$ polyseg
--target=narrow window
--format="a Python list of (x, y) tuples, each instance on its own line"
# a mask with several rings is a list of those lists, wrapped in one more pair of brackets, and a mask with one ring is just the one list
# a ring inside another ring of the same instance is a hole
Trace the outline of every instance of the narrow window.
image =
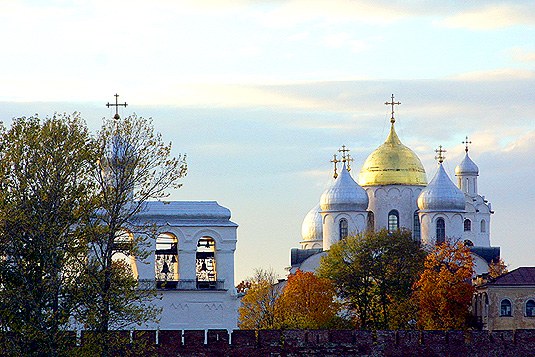
[(501, 301), (500, 308), (500, 316), (512, 316), (512, 311), (511, 304), (510, 300), (506, 299), (505, 299)]
[(341, 219), (339, 223), (339, 237), (340, 241), (344, 239), (348, 236), (348, 223), (346, 219)]
[(155, 272), (157, 288), (176, 288), (179, 277), (178, 270), (178, 240), (176, 236), (170, 233), (161, 233), (156, 240), (155, 263)]
[(436, 222), (436, 240), (437, 244), (444, 243), (445, 241), (446, 234), (445, 229), (445, 222), (443, 218), (438, 218)]
[(481, 231), (482, 233), (486, 232), (486, 224), (485, 220), (481, 220)]
[(391, 210), (388, 215), (388, 229), (390, 233), (392, 233), (399, 229), (399, 214), (397, 210)]
[(419, 218), (418, 211), (416, 211), (414, 212), (413, 223), (413, 239), (417, 241), (420, 241), (421, 239), (421, 231)]
[(465, 233), (467, 231), (471, 231), (471, 220), (469, 219), (465, 219), (464, 222), (464, 229)]
[(374, 218), (374, 214), (372, 211), (368, 211), (367, 222), (367, 229), (368, 231), (373, 232), (375, 229)]
[(201, 237), (197, 243), (196, 262), (196, 271), (197, 289), (216, 289), (216, 271), (215, 248), (215, 241), (210, 237)]
[(526, 304), (526, 316), (531, 317), (535, 317), (535, 300), (528, 300)]
[(116, 234), (113, 245), (112, 262), (117, 265), (121, 265), (125, 266), (129, 270), (130, 270), (134, 278), (137, 279), (138, 277), (138, 273), (136, 261), (136, 257), (132, 254), (133, 252), (134, 236), (131, 232), (127, 231), (121, 231)]

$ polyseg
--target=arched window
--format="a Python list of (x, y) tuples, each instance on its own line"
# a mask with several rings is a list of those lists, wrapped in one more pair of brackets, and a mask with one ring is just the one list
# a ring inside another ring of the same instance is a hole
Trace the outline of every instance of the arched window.
[(512, 316), (512, 308), (511, 301), (507, 299), (505, 299), (501, 301), (500, 306), (500, 316)]
[(399, 229), (399, 214), (397, 210), (391, 210), (388, 215), (388, 230), (391, 234), (392, 233)]
[(116, 264), (121, 264), (127, 266), (130, 270), (134, 278), (138, 279), (138, 272), (136, 263), (136, 259), (134, 255), (132, 255), (133, 250), (134, 238), (133, 234), (127, 230), (118, 232), (114, 240), (112, 257), (112, 261)]
[(481, 231), (482, 233), (486, 232), (486, 224), (485, 220), (481, 220)]
[(513, 316), (513, 313), (511, 307), (511, 301), (508, 299), (503, 299), (501, 303), (500, 304), (500, 316)]
[(526, 302), (526, 316), (531, 317), (535, 317), (535, 300), (534, 300), (531, 299)]
[(469, 219), (465, 219), (464, 222), (464, 229), (465, 233), (467, 231), (471, 231), (471, 220)]
[(474, 246), (474, 243), (470, 240), (464, 240), (464, 245), (468, 247), (470, 247)]
[(373, 232), (375, 229), (374, 214), (372, 211), (368, 211), (367, 222), (367, 230), (371, 232)]
[(436, 222), (436, 242), (437, 244), (444, 243), (445, 241), (446, 234), (445, 229), (445, 222), (443, 218), (438, 218)]
[(417, 241), (420, 241), (421, 239), (421, 231), (419, 218), (418, 211), (416, 211), (414, 212), (413, 221), (413, 239)]
[(176, 288), (179, 279), (178, 264), (178, 240), (176, 236), (170, 233), (161, 233), (156, 240), (155, 263), (155, 272), (157, 288)]
[(197, 243), (196, 262), (196, 273), (197, 289), (215, 289), (217, 280), (216, 271), (215, 248), (215, 242), (213, 238), (209, 237), (201, 237)]
[(346, 219), (342, 218), (339, 222), (339, 237), (340, 241), (348, 237), (348, 223)]

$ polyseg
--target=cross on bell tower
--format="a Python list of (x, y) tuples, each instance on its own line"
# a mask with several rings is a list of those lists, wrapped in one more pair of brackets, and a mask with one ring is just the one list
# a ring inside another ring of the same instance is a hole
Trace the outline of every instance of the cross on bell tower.
[(446, 157), (442, 154), (446, 152), (446, 150), (442, 148), (442, 145), (439, 145), (439, 148), (434, 151), (437, 153), (437, 156), (435, 156), (435, 160), (436, 158), (441, 165)]
[(391, 98), (391, 102), (386, 102), (383, 104), (387, 105), (391, 105), (391, 117), (390, 121), (392, 124), (395, 123), (394, 112), (394, 105), (398, 105), (402, 104), (398, 101), (399, 102), (394, 102), (394, 94), (392, 94)]
[(125, 102), (124, 104), (120, 104), (118, 103), (118, 99), (119, 95), (117, 94), (115, 94), (115, 104), (110, 104), (109, 102), (105, 105), (109, 108), (114, 106), (116, 108), (116, 112), (114, 116), (114, 119), (119, 119), (120, 117), (118, 113), (118, 110), (119, 106), (124, 106), (126, 109), (127, 103)]
[(468, 136), (466, 136), (465, 141), (464, 141), (461, 143), (465, 144), (465, 151), (467, 154), (469, 149), (468, 148), (469, 143), (470, 144), (472, 144), (472, 142), (468, 140)]

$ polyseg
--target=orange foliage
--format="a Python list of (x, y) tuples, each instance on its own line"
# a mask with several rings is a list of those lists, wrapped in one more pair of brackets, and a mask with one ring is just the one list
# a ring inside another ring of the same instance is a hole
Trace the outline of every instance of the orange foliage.
[(504, 261), (504, 260), (500, 258), (500, 259), (492, 261), (489, 266), (489, 276), (492, 278), (496, 278), (508, 272), (507, 265)]
[(294, 274), (290, 275), (282, 294), (277, 301), (276, 306), (276, 314), (279, 327), (293, 329), (319, 329), (333, 327), (336, 322), (339, 305), (335, 300), (336, 295), (334, 287), (331, 281), (326, 278), (320, 278), (310, 272), (303, 272), (299, 270)]
[(473, 262), (469, 248), (460, 243), (452, 244), (445, 243), (435, 247), (428, 255), (425, 262), (425, 269), (420, 278), (415, 284), (415, 294), (419, 307), (418, 325), (424, 329), (445, 330), (466, 328), (469, 307), (471, 302), (474, 289), (470, 282), (473, 270)]

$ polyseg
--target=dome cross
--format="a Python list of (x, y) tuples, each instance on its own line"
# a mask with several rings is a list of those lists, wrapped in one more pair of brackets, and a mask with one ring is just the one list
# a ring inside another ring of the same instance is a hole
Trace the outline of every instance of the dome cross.
[(434, 151), (437, 153), (437, 156), (435, 156), (435, 160), (436, 158), (441, 165), (446, 157), (442, 154), (446, 152), (446, 150), (442, 148), (442, 145), (439, 145), (439, 148)]
[(118, 112), (119, 105), (120, 106), (124, 106), (126, 109), (127, 104), (126, 102), (123, 104), (118, 103), (118, 99), (119, 95), (117, 94), (115, 94), (115, 104), (110, 104), (109, 102), (105, 105), (109, 108), (114, 106), (116, 110), (116, 112), (114, 116), (114, 119), (118, 119), (120, 118)]
[(339, 160), (337, 160), (337, 156), (335, 153), (333, 156), (333, 160), (329, 161), (332, 162), (334, 165), (334, 173), (333, 177), (336, 179), (338, 177), (337, 168), (337, 163), (342, 162)]
[(391, 105), (391, 117), (390, 121), (392, 124), (395, 123), (394, 112), (394, 105), (398, 105), (402, 104), (398, 101), (399, 102), (394, 102), (394, 94), (392, 94), (391, 98), (391, 102), (386, 102), (383, 104), (387, 105)]
[(348, 172), (352, 170), (351, 169), (350, 163), (355, 160), (351, 157), (350, 156), (349, 152), (346, 156), (345, 161), (346, 163), (347, 161), (347, 170)]
[(470, 144), (472, 144), (472, 142), (468, 140), (468, 136), (466, 136), (465, 139), (466, 140), (461, 143), (464, 144), (465, 144), (465, 151), (467, 154), (469, 149), (468, 148), (469, 143)]

